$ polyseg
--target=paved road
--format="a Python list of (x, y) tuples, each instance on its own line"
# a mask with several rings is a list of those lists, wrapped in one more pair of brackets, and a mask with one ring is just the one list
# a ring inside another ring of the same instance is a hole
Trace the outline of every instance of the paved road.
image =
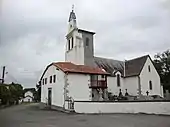
[(55, 111), (40, 110), (37, 104), (33, 104), (29, 105), (21, 105), (8, 108), (1, 110), (0, 111), (0, 127), (170, 127), (170, 116), (161, 116), (138, 114), (139, 115), (125, 114), (119, 114), (99, 115), (83, 115), (77, 114), (75, 115), (71, 114), (67, 114)]

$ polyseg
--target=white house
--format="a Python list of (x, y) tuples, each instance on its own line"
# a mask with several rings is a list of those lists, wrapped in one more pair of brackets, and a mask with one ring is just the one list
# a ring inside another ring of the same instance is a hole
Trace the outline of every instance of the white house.
[(41, 89), (41, 102), (46, 104), (53, 105), (66, 108), (66, 101), (70, 99), (78, 101), (100, 101), (104, 100), (108, 98), (107, 93), (109, 92), (115, 95), (119, 95), (120, 91), (121, 91), (123, 95), (127, 92), (130, 95), (158, 95), (163, 96), (163, 89), (160, 83), (160, 78), (157, 72), (149, 55), (143, 56), (132, 60), (122, 61), (104, 58), (94, 56), (94, 48), (93, 35), (96, 33), (81, 29), (77, 28), (76, 16), (73, 10), (70, 13), (68, 27), (68, 32), (66, 36), (67, 41), (66, 44), (65, 58), (65, 62), (58, 62), (48, 65), (41, 77), (40, 81)]
[[(58, 63), (53, 63), (48, 66), (47, 67), (44, 72), (41, 78), (41, 102), (51, 105), (54, 105), (62, 107), (65, 105), (65, 101), (70, 99), (71, 98), (75, 100), (84, 101), (82, 100), (90, 101), (94, 99), (100, 97), (97, 95), (92, 95), (92, 87), (96, 88), (98, 84), (99, 85), (104, 89), (101, 89), (105, 92), (102, 93), (106, 93), (104, 90), (106, 90), (107, 86), (107, 77), (108, 73), (99, 68), (95, 68), (83, 65), (76, 65), (72, 63), (68, 62), (56, 62)], [(105, 96), (106, 98), (106, 95), (102, 95)]]
[(33, 97), (34, 99), (33, 92), (31, 90), (27, 90), (29, 91), (26, 91), (24, 95), (23, 102), (33, 102)]

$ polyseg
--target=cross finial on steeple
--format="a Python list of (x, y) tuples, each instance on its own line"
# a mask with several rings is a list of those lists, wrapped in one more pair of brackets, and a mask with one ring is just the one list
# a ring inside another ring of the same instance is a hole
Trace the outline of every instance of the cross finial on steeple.
[(72, 6), (72, 12), (74, 12), (74, 3)]

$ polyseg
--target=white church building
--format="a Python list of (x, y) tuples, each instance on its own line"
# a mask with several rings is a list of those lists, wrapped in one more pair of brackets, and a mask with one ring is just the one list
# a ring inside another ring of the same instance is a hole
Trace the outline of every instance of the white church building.
[(72, 10), (69, 17), (68, 24), (68, 32), (66, 36), (65, 62), (54, 62), (47, 66), (42, 75), (39, 82), (41, 86), (41, 102), (50, 105), (58, 106), (64, 108), (67, 106), (66, 101), (70, 99), (76, 101), (101, 101), (108, 100), (108, 93), (111, 93), (113, 95), (119, 95), (120, 91), (124, 96), (126, 92), (130, 95), (136, 96), (141, 95), (156, 95), (163, 96), (163, 88), (160, 83), (160, 78), (154, 66), (150, 56), (148, 55), (125, 61), (121, 61), (117, 60), (98, 57), (94, 56), (94, 43), (93, 38), (95, 33), (85, 30), (77, 28), (76, 17), (75, 12)]

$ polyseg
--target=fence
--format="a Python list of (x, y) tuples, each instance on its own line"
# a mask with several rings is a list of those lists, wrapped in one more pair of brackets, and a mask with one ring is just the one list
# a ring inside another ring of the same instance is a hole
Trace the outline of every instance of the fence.
[(74, 104), (74, 108), (75, 112), (80, 113), (140, 113), (153, 114), (157, 114), (170, 115), (170, 101), (147, 101), (149, 102), (140, 101), (122, 102), (102, 102), (84, 101), (75, 101)]

